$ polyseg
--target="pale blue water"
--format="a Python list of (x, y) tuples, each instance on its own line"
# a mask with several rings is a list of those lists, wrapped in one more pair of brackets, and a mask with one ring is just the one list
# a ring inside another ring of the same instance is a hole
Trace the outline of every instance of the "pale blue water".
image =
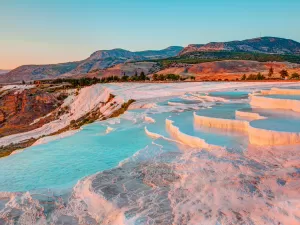
[(31, 147), (20, 153), (4, 158), (0, 159), (0, 191), (24, 191), (48, 188), (68, 188), (73, 186), (80, 179), (86, 176), (117, 166), (119, 162), (131, 156), (136, 152), (152, 142), (144, 133), (144, 127), (139, 125), (135, 125), (128, 121), (124, 120), (121, 124), (110, 125), (118, 130), (105, 135), (106, 126), (102, 126), (101, 123), (95, 123), (84, 127), (82, 131), (72, 136), (51, 142), (47, 144)]
[[(10, 191), (14, 192), (35, 190), (42, 189), (60, 189), (71, 188), (82, 178), (100, 171), (106, 170), (115, 167), (123, 160), (131, 156), (138, 151), (150, 144), (152, 140), (145, 134), (144, 127), (146, 125), (149, 131), (168, 137), (169, 135), (165, 128), (165, 122), (166, 118), (173, 119), (178, 127), (188, 134), (197, 136), (207, 139), (209, 143), (214, 143), (223, 146), (227, 145), (234, 139), (229, 135), (216, 133), (208, 130), (204, 131), (194, 129), (192, 112), (194, 108), (189, 108), (190, 104), (197, 104), (197, 101), (191, 101), (179, 98), (173, 98), (158, 104), (164, 107), (173, 108), (167, 105), (169, 101), (186, 104), (185, 110), (182, 114), (181, 106), (176, 106), (171, 112), (148, 114), (157, 121), (153, 124), (145, 124), (140, 117), (138, 124), (126, 119), (128, 113), (124, 115), (120, 122), (116, 124), (110, 124), (107, 122), (101, 122), (88, 125), (83, 127), (83, 130), (72, 136), (45, 144), (31, 147), (20, 153), (4, 158), (0, 159), (0, 191)], [(235, 109), (245, 107), (245, 104), (226, 104), (221, 107), (220, 105), (210, 109), (200, 110), (196, 110), (197, 113), (206, 115), (225, 116), (224, 118), (233, 118)], [(142, 115), (144, 110), (134, 110), (130, 114)], [(107, 126), (116, 129), (109, 134), (105, 134)]]
[[(277, 193), (278, 187), (272, 184), (281, 184), (280, 188), (286, 192), (298, 190), (297, 169), (299, 162), (298, 149), (289, 146), (282, 149), (274, 149), (264, 146), (250, 146), (246, 133), (224, 131), (220, 129), (195, 126), (193, 116), (194, 111), (199, 115), (216, 118), (235, 119), (235, 110), (256, 112), (269, 118), (265, 120), (251, 121), (252, 126), (279, 131), (300, 132), (300, 113), (284, 110), (275, 110), (251, 108), (247, 101), (248, 91), (231, 90), (233, 91), (213, 92), (209, 96), (226, 98), (230, 102), (207, 102), (203, 103), (203, 99), (186, 100), (191, 94), (157, 100), (157, 106), (150, 109), (142, 109), (129, 111), (119, 118), (87, 125), (79, 132), (72, 136), (42, 145), (31, 147), (20, 153), (0, 159), (0, 191), (19, 192), (48, 190), (71, 190), (77, 182), (90, 175), (98, 174), (92, 183), (96, 192), (110, 201), (115, 201), (120, 208), (126, 208), (124, 213), (127, 219), (137, 217), (135, 224), (171, 224), (174, 214), (183, 219), (172, 224), (179, 224), (187, 218), (181, 209), (188, 211), (189, 215), (204, 218), (212, 211), (216, 210), (222, 215), (229, 213), (229, 217), (217, 215), (216, 224), (227, 224), (229, 218), (231, 224), (240, 224), (239, 215), (236, 220), (236, 211), (240, 211), (245, 224), (256, 224), (249, 215), (253, 214), (257, 216), (255, 210), (239, 207), (232, 209), (237, 203), (243, 206), (253, 201), (253, 205), (259, 204), (258, 208), (272, 210), (272, 219), (276, 222), (280, 221), (273, 217), (278, 211), (277, 202), (272, 200), (281, 197), (281, 193)], [(155, 140), (148, 137), (145, 132), (145, 126), (151, 132), (159, 134), (167, 138), (173, 138), (166, 129), (166, 119), (170, 119), (183, 133), (203, 139), (210, 144), (226, 148), (215, 152), (210, 149), (195, 149), (179, 146), (174, 142), (161, 138)], [(293, 196), (285, 196), (289, 204), (285, 204), (282, 214), (287, 215), (283, 212), (291, 210), (288, 206), (293, 201)], [(73, 224), (68, 216), (59, 219), (67, 224)], [(149, 123), (144, 120), (145, 115), (154, 119), (156, 123)], [(261, 221), (268, 222), (270, 218), (266, 211)], [(173, 182), (180, 180), (180, 187), (172, 187)], [(171, 200), (180, 207), (171, 208)], [(114, 130), (109, 133), (105, 133), (108, 126)], [(0, 201), (0, 213), (5, 204)], [(88, 210), (83, 207), (79, 213), (84, 213)], [(179, 104), (169, 105), (170, 102)], [(154, 223), (156, 218), (160, 222)], [(85, 224), (98, 224), (93, 222)], [(0, 216), (0, 225), (2, 221)]]
[(227, 104), (222, 104), (214, 106), (213, 108), (201, 110), (197, 113), (197, 115), (216, 118), (230, 119), (234, 119), (235, 117), (235, 111), (239, 109), (249, 107), (249, 104), (245, 103), (229, 103)]
[[(207, 143), (223, 147), (233, 148), (236, 147), (236, 150), (239, 151), (241, 150), (241, 145), (246, 145), (247, 140), (248, 140), (247, 136), (241, 133), (233, 132), (228, 132), (217, 129), (211, 128), (206, 128), (194, 125), (194, 120), (192, 112), (185, 112), (171, 118), (170, 119), (174, 121), (175, 126), (179, 127), (180, 131), (186, 134), (204, 139)], [(221, 106), (217, 106), (210, 109), (200, 110), (196, 111), (196, 115), (203, 115), (205, 111), (209, 111), (213, 118), (216, 113), (219, 117), (218, 113)], [(225, 111), (231, 108), (233, 107), (224, 107)], [(225, 119), (227, 114), (224, 114)], [(214, 109), (216, 110), (214, 113)], [(231, 115), (227, 117), (231, 117)]]
[[(148, 114), (157, 122), (153, 124), (147, 124), (139, 118), (140, 122), (136, 123), (127, 119), (125, 114), (119, 123), (111, 124), (107, 122), (100, 122), (85, 126), (83, 130), (72, 136), (42, 145), (31, 147), (20, 153), (4, 158), (0, 159), (0, 191), (26, 191), (51, 188), (52, 189), (69, 188), (73, 186), (82, 178), (100, 171), (106, 170), (115, 167), (123, 160), (133, 155), (133, 154), (151, 144), (152, 140), (145, 134), (144, 128), (146, 125), (148, 130), (166, 137), (171, 138), (165, 127), (165, 121), (167, 118), (173, 120), (183, 133), (204, 139), (210, 144), (222, 146), (233, 147), (239, 145), (245, 145), (247, 140), (244, 135), (231, 132), (226, 132), (214, 129), (195, 127), (193, 121), (193, 111), (199, 115), (227, 119), (235, 119), (235, 110), (255, 111), (268, 116), (278, 116), (280, 120), (269, 120), (261, 122), (253, 122), (253, 126), (270, 128), (274, 125), (274, 129), (279, 130), (298, 131), (294, 124), (298, 125), (299, 121), (282, 120), (282, 115), (289, 115), (285, 112), (277, 112), (260, 109), (249, 109), (249, 103), (219, 103), (211, 108), (195, 110), (188, 105), (201, 104), (196, 100), (191, 101), (179, 98), (172, 98), (158, 104), (163, 107), (167, 107), (171, 108), (171, 112)], [(245, 92), (216, 92), (209, 95), (221, 97), (227, 96), (232, 99), (243, 98), (248, 94)], [(185, 104), (184, 112), (181, 112), (181, 106), (176, 106), (172, 111), (172, 106), (168, 106), (168, 102), (173, 102)], [(107, 126), (114, 128), (114, 131), (108, 134), (105, 133)], [(130, 113), (133, 113), (144, 115), (144, 110), (135, 110)]]
[(240, 111), (251, 112), (258, 113), (262, 116), (266, 117), (282, 119), (294, 119), (299, 120), (300, 118), (300, 114), (294, 111), (290, 110), (277, 109), (275, 110), (259, 108), (243, 108), (241, 109), (237, 109)]
[(249, 92), (245, 91), (239, 91), (235, 90), (237, 91), (226, 91), (212, 92), (208, 94), (211, 96), (218, 97), (222, 97), (228, 99), (243, 99), (248, 98), (248, 96)]
[(272, 118), (270, 119), (253, 121), (250, 123), (253, 127), (265, 129), (270, 130), (272, 130), (284, 132), (296, 132), (300, 133), (300, 120), (292, 119)]

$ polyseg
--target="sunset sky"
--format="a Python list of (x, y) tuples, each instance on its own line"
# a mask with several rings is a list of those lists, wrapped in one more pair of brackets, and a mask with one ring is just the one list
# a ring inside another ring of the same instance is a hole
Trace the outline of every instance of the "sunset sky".
[(12, 69), (23, 64), (45, 64), (81, 60), (88, 57), (92, 52), (102, 49), (122, 48), (130, 50), (161, 49), (173, 45), (185, 46), (192, 43), (206, 43), (212, 41), (222, 41), (239, 40), (261, 36), (274, 36), (287, 38), (300, 41), (299, 23), (300, 19), (300, 0), (254, 0), (250, 1), (234, 0), (147, 0), (87, 0), (83, 1), (73, 0), (0, 0), (0, 69)]

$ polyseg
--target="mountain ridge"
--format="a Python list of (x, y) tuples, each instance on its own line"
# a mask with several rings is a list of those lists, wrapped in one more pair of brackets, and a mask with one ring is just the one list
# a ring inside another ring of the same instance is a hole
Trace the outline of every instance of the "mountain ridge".
[(272, 54), (295, 54), (300, 55), (300, 43), (290, 39), (280, 38), (276, 37), (266, 36), (267, 37), (262, 37), (242, 40), (242, 41), (216, 42), (210, 42), (206, 44), (193, 44), (189, 45), (182, 50), (178, 55), (184, 55), (191, 52), (198, 52), (221, 51), (231, 51), (252, 52)]
[(7, 73), (11, 70), (8, 70), (0, 69), (0, 75), (2, 75)]
[(0, 77), (0, 83), (18, 82), (23, 80), (26, 81), (42, 79), (54, 79), (61, 75), (65, 75), (69, 76), (87, 73), (94, 70), (100, 69), (104, 69), (109, 68), (115, 65), (123, 63), (132, 61), (136, 61), (167, 58), (178, 55), (178, 53), (184, 48), (179, 46), (171, 46), (161, 50), (150, 50), (140, 51), (134, 52), (118, 48), (109, 50), (98, 50), (93, 53), (86, 59), (80, 61), (61, 63), (57, 64), (35, 65), (24, 65), (12, 70), (5, 75)]
[[(189, 62), (196, 61), (212, 61), (216, 58), (216, 54), (213, 55), (208, 58), (204, 55), (196, 55), (204, 53), (224, 53), (226, 55), (222, 58), (229, 60), (240, 59), (236, 57), (229, 57), (228, 52), (234, 53), (264, 54), (268, 56), (271, 60), (278, 61), (276, 57), (269, 56), (282, 56), (279, 61), (285, 60), (295, 62), (295, 60), (288, 60), (295, 56), (300, 57), (300, 43), (290, 39), (271, 37), (260, 37), (240, 41), (218, 42), (211, 42), (207, 44), (191, 44), (184, 48), (179, 46), (171, 46), (167, 48), (159, 50), (130, 51), (121, 48), (117, 48), (109, 50), (99, 50), (94, 52), (86, 59), (79, 61), (55, 64), (41, 65), (27, 65), (21, 66), (7, 73), (0, 76), (0, 83), (9, 83), (45, 79), (54, 79), (60, 77), (80, 77), (97, 73), (104, 76), (113, 72), (133, 74), (139, 71), (147, 72), (150, 71), (157, 71), (159, 60), (169, 60), (171, 62), (175, 60), (180, 62), (182, 57), (187, 58), (182, 60)], [(120, 64), (139, 62), (146, 62), (148, 61), (156, 62), (156, 64), (129, 64), (118, 67), (114, 67)], [(243, 55), (241, 59), (247, 59)], [(126, 67), (126, 71), (122, 70)], [(254, 57), (247, 57), (252, 59)]]

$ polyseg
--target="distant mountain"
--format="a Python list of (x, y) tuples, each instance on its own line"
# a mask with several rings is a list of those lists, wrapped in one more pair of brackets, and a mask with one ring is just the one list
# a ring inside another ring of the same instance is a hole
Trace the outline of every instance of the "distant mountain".
[(148, 59), (159, 59), (172, 57), (178, 55), (180, 51), (182, 51), (184, 48), (180, 46), (172, 46), (162, 50), (151, 50), (145, 51), (135, 52), (136, 54)]
[(80, 74), (84, 74), (90, 72), (101, 69), (105, 69), (121, 63), (138, 61), (142, 61), (154, 59), (161, 59), (176, 56), (179, 52), (183, 50), (183, 47), (176, 46), (172, 46), (162, 50), (153, 50), (133, 52), (122, 49), (103, 50), (97, 51), (90, 55), (90, 57), (84, 60), (76, 62), (72, 62), (59, 64), (43, 65), (27, 65), (21, 66), (11, 71), (4, 76), (0, 76), (0, 83), (19, 82), (23, 80), (27, 81), (31, 80), (44, 79), (53, 79), (57, 77), (62, 75), (67, 76), (71, 76)]
[(17, 69), (12, 70), (6, 74), (0, 76), (0, 83), (10, 83), (19, 82), (23, 80), (26, 81), (44, 79), (53, 79), (59, 76), (76, 68), (79, 64), (79, 62), (72, 62), (68, 63), (57, 64), (43, 65), (26, 65), (15, 68)]
[(5, 74), (9, 72), (9, 70), (4, 70), (0, 69), (0, 75)]
[(239, 52), (252, 52), (272, 54), (300, 54), (300, 43), (292, 40), (288, 39), (273, 37), (262, 37), (260, 38), (249, 39), (241, 41), (219, 42), (211, 42), (207, 44), (196, 44), (198, 45), (193, 44), (188, 46), (181, 51), (179, 55), (183, 55), (192, 52), (228, 51)]
[(179, 52), (183, 50), (183, 47), (176, 46), (172, 46), (162, 50), (153, 50), (134, 52), (122, 49), (102, 50), (94, 52), (90, 57), (83, 61), (73, 70), (69, 72), (70, 75), (87, 73), (99, 69), (103, 69), (108, 68), (121, 63), (139, 61), (155, 59), (161, 59), (176, 56)]
[[(198, 44), (190, 45), (185, 48), (178, 46), (172, 46), (162, 50), (153, 50), (133, 52), (119, 48), (110, 50), (100, 50), (93, 53), (86, 59), (80, 61), (48, 65), (29, 65), (21, 66), (5, 74), (0, 76), (0, 83), (9, 83), (42, 79), (54, 79), (58, 77), (67, 77), (98, 76), (116, 75), (125, 73), (130, 75), (140, 71), (147, 73), (156, 72), (161, 67), (166, 68), (173, 63), (183, 63), (192, 64), (206, 62), (228, 60), (250, 60), (262, 62), (271, 61), (286, 61), (295, 63), (299, 63), (300, 53), (300, 43), (288, 39), (273, 37), (263, 37), (240, 41), (220, 42), (213, 42), (206, 44)], [(135, 62), (144, 62), (147, 61), (152, 61), (152, 63), (141, 63), (131, 64)]]
[(75, 78), (87, 77), (91, 78), (95, 77), (99, 78), (111, 76), (118, 76), (120, 77), (124, 75), (131, 76), (142, 73), (143, 72), (146, 74), (152, 74), (157, 72), (161, 70), (162, 69), (160, 64), (156, 62), (144, 61), (140, 62), (127, 62), (115, 65), (111, 67), (104, 69), (97, 69), (92, 71), (88, 73), (79, 74), (73, 75), (75, 74), (66, 74), (61, 76), (61, 78), (70, 78), (68, 77)]

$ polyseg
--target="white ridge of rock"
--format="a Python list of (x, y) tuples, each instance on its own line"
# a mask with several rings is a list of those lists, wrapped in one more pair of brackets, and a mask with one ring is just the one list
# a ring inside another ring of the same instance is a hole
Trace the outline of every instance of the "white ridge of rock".
[(38, 138), (44, 135), (48, 135), (53, 133), (69, 125), (72, 120), (76, 120), (80, 118), (85, 115), (92, 110), (98, 108), (107, 107), (106, 111), (105, 110), (105, 115), (111, 115), (113, 109), (106, 106), (111, 103), (105, 104), (108, 100), (110, 96), (110, 90), (104, 87), (100, 83), (95, 85), (83, 88), (80, 90), (78, 95), (73, 98), (75, 99), (69, 98), (70, 102), (68, 103), (70, 106), (70, 113), (62, 115), (59, 119), (50, 122), (46, 124), (39, 128), (26, 132), (7, 136), (0, 138), (0, 146), (6, 146), (13, 143), (19, 143), (26, 140), (33, 138)]

